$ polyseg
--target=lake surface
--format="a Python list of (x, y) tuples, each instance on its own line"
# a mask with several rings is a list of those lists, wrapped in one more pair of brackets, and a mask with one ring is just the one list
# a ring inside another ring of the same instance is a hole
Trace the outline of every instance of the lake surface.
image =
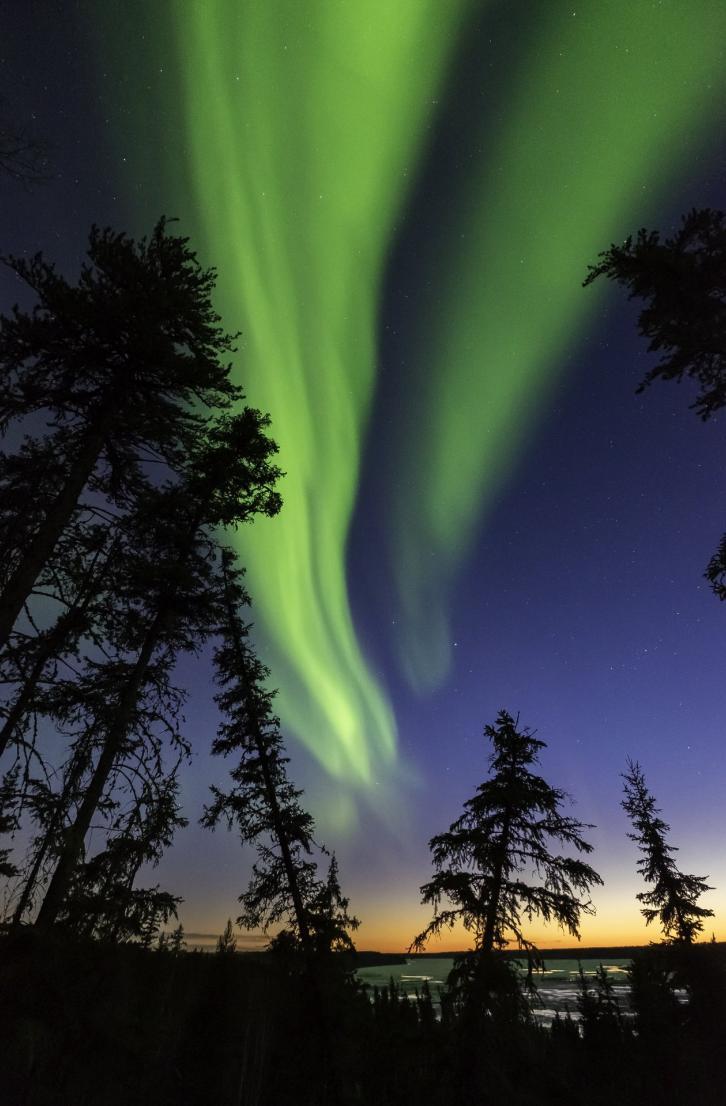
[[(592, 980), (601, 963), (613, 982), (615, 994), (623, 1011), (627, 1010), (628, 983), (626, 971), (631, 961), (627, 959), (584, 959), (561, 959), (545, 961), (545, 970), (534, 977), (538, 994), (533, 1011), (540, 1024), (549, 1025), (558, 1011), (561, 1015), (568, 1012), (577, 1020), (578, 1016), (577, 999), (579, 991), (579, 969), (581, 965), (586, 979)], [(446, 980), (454, 965), (454, 958), (432, 957), (423, 959), (410, 959), (404, 964), (392, 964), (361, 968), (356, 973), (357, 978), (369, 987), (386, 988), (392, 978), (404, 993), (412, 999), (427, 981), (434, 1005), (440, 1006), (440, 995), (446, 988)]]

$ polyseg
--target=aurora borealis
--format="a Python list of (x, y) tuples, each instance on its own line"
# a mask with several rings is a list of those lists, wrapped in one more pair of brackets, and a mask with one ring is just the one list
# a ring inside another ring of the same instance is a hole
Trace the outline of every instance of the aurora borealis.
[[(241, 539), (251, 586), (279, 688), (282, 717), (333, 778), (366, 788), (386, 774), (396, 757), (395, 724), (383, 684), (365, 660), (353, 623), (346, 579), (346, 547), (376, 373), (376, 330), (385, 259), (456, 63), (456, 47), (476, 6), (461, 0), (448, 3), (252, 3), (220, 2), (168, 9), (177, 48), (186, 179), (195, 211), (194, 225), (220, 272), (220, 307), (243, 333), (241, 373), (257, 404), (270, 411), (281, 449), (286, 511), (274, 524), (258, 523), (253, 540)], [(400, 665), (416, 689), (440, 684), (449, 666), (452, 635), (448, 595), (490, 499), (508, 472), (543, 390), (594, 307), (595, 297), (581, 295), (582, 258), (590, 258), (641, 210), (643, 178), (675, 172), (694, 146), (724, 78), (720, 64), (723, 13), (706, 1), (698, 14), (666, 4), (655, 21), (646, 7), (628, 3), (539, 9), (514, 71), (506, 123), (481, 142), (486, 120), (470, 119), (472, 155), (467, 173), (451, 183), (451, 205), (439, 254), (430, 261), (430, 307), (418, 326), (416, 382), (401, 424), (386, 507)]]
[[(626, 754), (639, 758), (674, 830), (687, 869), (707, 872), (726, 904), (726, 871), (715, 845), (726, 778), (723, 612), (700, 576), (724, 526), (726, 460), (720, 427), (702, 427), (689, 411), (686, 387), (632, 395), (646, 363), (628, 305), (607, 287), (580, 287), (599, 250), (643, 225), (670, 227), (690, 205), (726, 207), (724, 156), (726, 7), (718, 0), (512, 0), (133, 0), (119, 7), (80, 0), (66, 9), (25, 15), (2, 63), (40, 127), (57, 137), (59, 173), (41, 197), (14, 196), (3, 221), (4, 250), (44, 250), (73, 272), (91, 221), (145, 233), (161, 212), (178, 218), (205, 262), (219, 270), (215, 301), (229, 329), (240, 332), (235, 371), (252, 405), (270, 413), (284, 476), (282, 514), (239, 533), (259, 651), (270, 668), (292, 757), (363, 922), (360, 945), (400, 947), (419, 925), (417, 888), (429, 875), (427, 840), (449, 824), (486, 764), (480, 728), (505, 706), (549, 742), (546, 774), (576, 795), (578, 816), (598, 824), (596, 866), (607, 879), (598, 916), (584, 932), (592, 943), (644, 938), (633, 897), (634, 863), (619, 813), (619, 776)], [(243, 880), (236, 842), (209, 838), (192, 825), (164, 865), (188, 905), (187, 929), (221, 929)], [(186, 784), (192, 824), (210, 783), (206, 755), (214, 723), (208, 665), (203, 657), (181, 666), (190, 697), (188, 727), (198, 758)], [(48, 77), (31, 88), (22, 61), (33, 46)]]
[(402, 663), (416, 688), (439, 684), (449, 667), (451, 632), (448, 598), (454, 575), (471, 546), (475, 528), (509, 471), (546, 388), (584, 328), (596, 302), (581, 294), (582, 262), (654, 209), (658, 188), (643, 202), (644, 180), (664, 182), (692, 156), (719, 94), (726, 89), (722, 48), (726, 14), (714, 3), (656, 5), (623, 3), (581, 5), (534, 5), (536, 29), (516, 65), (506, 119), (485, 141), (476, 141), (485, 121), (473, 121), (471, 169), (458, 184), (445, 244), (432, 274), (432, 310), (424, 316), (418, 341), (422, 387), (415, 395), (401, 459), (406, 475), (391, 498), (389, 525), (401, 612), (399, 651)]
[[(352, 621), (345, 574), (347, 533), (356, 495), (361, 445), (375, 382), (376, 309), (386, 249), (417, 163), (424, 130), (433, 110), (461, 4), (448, 4), (445, 17), (433, 19), (437, 5), (413, 0), (392, 4), (240, 4), (232, 1), (175, 10), (175, 27), (181, 59), (183, 120), (193, 201), (206, 250), (220, 270), (221, 309), (243, 332), (244, 380), (256, 402), (271, 413), (280, 450), (285, 508), (281, 526), (256, 525), (253, 541), (241, 538), (251, 588), (271, 652), (282, 717), (333, 777), (366, 787), (386, 772), (395, 756), (395, 724), (384, 692), (364, 659)], [(398, 78), (411, 56), (418, 60), (406, 83)]]

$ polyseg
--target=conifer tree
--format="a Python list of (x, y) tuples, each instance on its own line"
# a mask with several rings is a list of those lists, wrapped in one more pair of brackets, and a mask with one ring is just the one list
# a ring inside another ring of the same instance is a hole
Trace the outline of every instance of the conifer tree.
[(654, 797), (647, 788), (643, 771), (638, 763), (628, 760), (628, 770), (624, 775), (624, 798), (621, 804), (632, 824), (634, 830), (627, 836), (637, 843), (641, 853), (638, 870), (648, 884), (652, 884), (652, 889), (638, 893), (637, 898), (643, 905), (641, 911), (648, 925), (658, 918), (666, 940), (689, 945), (703, 929), (703, 919), (713, 916), (713, 911), (697, 904), (701, 895), (711, 889), (703, 877), (681, 873), (672, 855), (678, 850), (666, 842), (671, 827), (662, 819)]
[(231, 384), (226, 358), (232, 349), (232, 338), (223, 331), (210, 300), (215, 273), (200, 266), (186, 239), (171, 234), (162, 218), (149, 238), (136, 242), (124, 234), (92, 228), (85, 264), (77, 285), (70, 284), (43, 257), (2, 259), (38, 297), (32, 313), (15, 308), (0, 320), (0, 430), (15, 421), (32, 427), (41, 417), (53, 430), (43, 441), (28, 435), (18, 454), (0, 464), (0, 515), (14, 514), (6, 560), (9, 566), (0, 595), (0, 648), (4, 647), (37, 579), (79, 507), (82, 495), (103, 498), (124, 512), (149, 481), (148, 468), (160, 464), (177, 473), (214, 413), (242, 400), (241, 391)]
[(221, 644), (214, 655), (220, 693), (215, 698), (224, 716), (211, 750), (216, 755), (239, 754), (239, 761), (231, 771), (232, 787), (227, 791), (213, 786), (213, 799), (201, 822), (212, 829), (222, 820), (237, 827), (243, 843), (255, 843), (257, 854), (249, 886), (240, 897), (242, 911), (238, 923), (249, 929), (283, 926), (276, 944), (299, 946), (308, 957), (336, 949), (353, 948), (349, 933), (359, 922), (348, 914), (348, 900), (341, 894), (335, 857), (331, 858), (327, 879), (320, 879), (314, 853), (321, 851), (314, 841), (314, 821), (301, 805), (301, 793), (288, 779), (282, 736), (272, 706), (274, 694), (263, 687), (269, 673), (255, 655), (248, 641), (248, 627), (241, 620), (239, 608), (248, 601), (229, 550), (222, 552), (222, 570), (225, 592), (225, 617), (219, 629)]
[(355, 946), (351, 933), (359, 927), (359, 920), (349, 912), (349, 899), (344, 895), (340, 884), (337, 858), (333, 852), (329, 860), (326, 879), (317, 879), (307, 907), (315, 952), (319, 956), (323, 956), (331, 952), (344, 953), (355, 953)]
[[(473, 934), (476, 952), (487, 954), (505, 947), (511, 939), (522, 949), (535, 950), (524, 931), (524, 923), (538, 917), (545, 923), (553, 921), (578, 939), (580, 914), (594, 912), (588, 897), (590, 887), (603, 881), (585, 861), (551, 851), (553, 842), (586, 855), (593, 849), (582, 837), (582, 831), (590, 827), (562, 813), (561, 808), (567, 796), (531, 771), (545, 745), (506, 711), (500, 711), (495, 725), (487, 725), (484, 732), (494, 746), (490, 761), (491, 777), (479, 786), (475, 795), (464, 803), (464, 813), (443, 833), (430, 841), (436, 875), (421, 888), (423, 902), (433, 904), (435, 916), (423, 932), (416, 937), (411, 948), (422, 950), (430, 937), (460, 921)], [(524, 881), (530, 871), (537, 877), (534, 883)], [(441, 909), (444, 899), (453, 905)]]
[[(38, 921), (50, 925), (62, 912), (94, 813), (113, 810), (112, 794), (124, 758), (144, 748), (145, 696), (165, 687), (179, 651), (199, 647), (217, 621), (208, 569), (214, 560), (214, 526), (236, 525), (260, 511), (273, 515), (279, 506), (266, 417), (241, 405), (244, 395), (230, 380), (226, 357), (234, 348), (211, 304), (214, 271), (201, 269), (186, 240), (171, 234), (162, 219), (149, 239), (136, 243), (125, 235), (93, 228), (81, 279), (74, 287), (41, 258), (4, 260), (37, 295), (36, 309), (0, 318), (0, 427), (26, 433), (14, 454), (0, 456), (0, 664), (9, 696), (0, 711), (0, 750), (13, 748), (25, 758), (21, 807), (29, 787), (41, 827), (16, 912), (21, 917), (55, 862)], [(58, 795), (48, 786), (45, 766), (29, 780), (28, 760), (41, 758), (32, 736), (39, 716), (63, 728), (72, 717), (75, 735)], [(234, 417), (218, 413), (235, 404)]]
[(217, 546), (214, 528), (242, 523), (258, 512), (276, 513), (280, 501), (273, 488), (278, 472), (269, 461), (276, 447), (263, 433), (268, 421), (255, 411), (244, 409), (240, 414), (219, 420), (205, 435), (204, 444), (187, 459), (185, 481), (145, 493), (132, 519), (127, 519), (124, 528), (125, 548), (112, 583), (115, 596), (127, 605), (121, 618), (116, 607), (104, 637), (115, 646), (109, 660), (101, 664), (89, 660), (89, 686), (110, 680), (111, 692), (88, 694), (87, 730), (97, 736), (97, 753), (71, 823), (64, 832), (62, 847), (36, 921), (39, 926), (52, 925), (60, 914), (92, 820), (120, 758), (126, 754), (140, 723), (139, 706), (147, 689), (167, 688), (169, 675), (181, 651), (196, 651), (219, 624), (219, 598), (214, 576)]
[[(32, 613), (26, 606), (26, 626), (16, 628), (7, 649), (0, 657), (0, 679), (5, 686), (5, 701), (0, 706), (0, 753), (11, 753), (18, 768), (16, 806), (18, 821), (28, 815), (43, 828), (31, 851), (34, 857), (25, 868), (25, 878), (16, 910), (18, 919), (25, 913), (45, 860), (50, 855), (48, 833), (61, 808), (69, 809), (62, 796), (70, 796), (74, 786), (70, 763), (79, 764), (77, 750), (59, 767), (54, 752), (60, 741), (67, 747), (68, 734), (64, 731), (63, 720), (78, 702), (86, 682), (82, 673), (91, 655), (96, 659), (104, 654), (103, 625), (121, 612), (116, 597), (109, 592), (110, 567), (120, 542), (108, 536), (107, 528), (90, 518), (78, 518), (64, 532), (52, 560), (44, 567), (34, 590), (40, 603)], [(63, 781), (57, 796), (55, 792), (60, 777)]]
[(112, 658), (79, 682), (76, 692), (79, 738), (76, 746), (80, 754), (62, 799), (61, 813), (66, 819), (60, 832), (56, 821), (48, 826), (50, 852), (54, 858), (53, 871), (35, 923), (41, 926), (53, 925), (62, 913), (79, 865), (83, 862), (86, 839), (96, 812), (111, 807), (116, 773), (128, 758), (134, 758), (144, 749), (155, 726), (173, 728), (159, 709), (157, 691), (165, 693), (175, 656), (167, 641), (161, 641), (160, 619), (156, 618), (143, 636), (138, 654), (129, 658)]

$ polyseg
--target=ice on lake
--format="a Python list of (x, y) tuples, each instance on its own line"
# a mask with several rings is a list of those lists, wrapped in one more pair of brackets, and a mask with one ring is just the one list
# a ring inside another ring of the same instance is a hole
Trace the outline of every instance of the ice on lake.
[[(613, 984), (614, 994), (622, 1011), (628, 1011), (628, 983), (627, 970), (630, 964), (629, 959), (559, 959), (546, 961), (544, 971), (536, 973), (534, 978), (537, 994), (533, 1004), (533, 1011), (537, 1020), (542, 1024), (549, 1025), (557, 1013), (562, 1015), (569, 1013), (578, 1019), (579, 972), (581, 966), (587, 982), (594, 981), (596, 971), (602, 964)], [(403, 994), (413, 1000), (427, 983), (434, 1005), (440, 1006), (441, 995), (446, 989), (446, 981), (454, 966), (454, 959), (449, 957), (411, 958), (404, 964), (377, 965), (358, 969), (356, 977), (369, 988), (386, 988), (392, 978)], [(521, 970), (526, 972), (526, 967), (522, 962)]]

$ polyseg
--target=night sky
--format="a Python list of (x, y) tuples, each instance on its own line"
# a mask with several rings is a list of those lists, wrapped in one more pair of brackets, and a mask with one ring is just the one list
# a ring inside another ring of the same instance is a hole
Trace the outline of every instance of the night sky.
[[(19, 124), (50, 146), (50, 180), (30, 193), (0, 180), (0, 250), (22, 254), (42, 250), (68, 274), (76, 272), (92, 222), (143, 235), (162, 213), (178, 217), (203, 260), (220, 271), (215, 299), (229, 329), (242, 331), (234, 371), (253, 405), (270, 412), (284, 477), (282, 515), (252, 524), (236, 540), (247, 568), (259, 654), (271, 666), (296, 781), (303, 785), (325, 842), (338, 853), (344, 888), (361, 920), (358, 947), (402, 949), (429, 919), (417, 889), (432, 873), (426, 842), (449, 825), (487, 771), (482, 728), (504, 707), (546, 740), (542, 774), (575, 797), (578, 818), (595, 823), (593, 864), (606, 881), (581, 929), (584, 944), (644, 942), (648, 937), (635, 900), (637, 855), (618, 801), (626, 756), (638, 759), (672, 829), (681, 868), (711, 877), (715, 936), (725, 940), (726, 613), (702, 577), (726, 524), (726, 450), (722, 420), (698, 421), (691, 385), (662, 384), (634, 393), (651, 360), (636, 332), (637, 307), (604, 283), (580, 287), (598, 251), (645, 225), (671, 231), (690, 207), (726, 207), (726, 8), (720, 0), (507, 0), (132, 0), (121, 5), (63, 0), (1, 0), (0, 98)], [(219, 933), (234, 910), (251, 862), (233, 836), (195, 826), (211, 782), (226, 773), (207, 753), (216, 726), (208, 655), (183, 660), (178, 678), (190, 692), (185, 728), (196, 753), (183, 783), (189, 826), (160, 868), (161, 884), (185, 898), (180, 916), (188, 932)], [(19, 295), (9, 274), (0, 274), (2, 310)], [(561, 932), (533, 927), (542, 945), (571, 944)], [(437, 948), (463, 947), (457, 931)]]

